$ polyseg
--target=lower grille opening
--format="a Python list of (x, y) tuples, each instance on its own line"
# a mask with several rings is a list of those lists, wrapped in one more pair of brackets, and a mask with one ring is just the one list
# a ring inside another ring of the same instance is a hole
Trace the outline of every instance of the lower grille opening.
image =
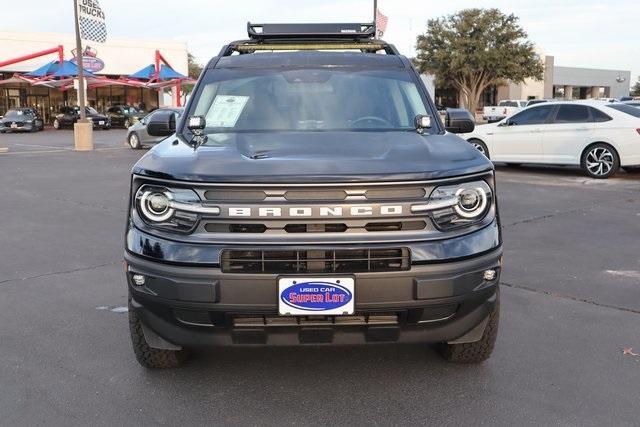
[(258, 315), (248, 316), (238, 315), (233, 317), (233, 326), (237, 328), (274, 327), (300, 327), (323, 326), (349, 326), (372, 325), (397, 325), (399, 322), (399, 317), (397, 313), (362, 313), (351, 316), (278, 316)]
[(209, 223), (205, 225), (205, 229), (207, 232), (222, 233), (265, 233), (267, 229), (266, 225), (262, 224), (236, 224), (214, 223)]
[(410, 252), (406, 247), (396, 249), (300, 250), (283, 251), (279, 250), (223, 250), (221, 256), (221, 267), (223, 272), (231, 273), (285, 274), (290, 273), (344, 273), (398, 271), (409, 270), (410, 266)]
[(380, 222), (368, 223), (365, 227), (366, 231), (371, 232), (403, 231), (418, 230), (423, 230), (426, 226), (426, 221), (402, 221), (400, 222)]

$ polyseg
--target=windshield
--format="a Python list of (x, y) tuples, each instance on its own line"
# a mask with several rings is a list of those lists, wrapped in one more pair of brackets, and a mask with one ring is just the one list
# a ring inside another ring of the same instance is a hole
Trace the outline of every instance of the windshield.
[(9, 110), (4, 116), (4, 117), (9, 119), (14, 118), (22, 118), (26, 115), (24, 111), (18, 110)]
[(518, 105), (516, 102), (512, 101), (501, 101), (498, 105), (498, 106), (503, 107), (518, 107)]
[(210, 70), (204, 79), (204, 84), (193, 103), (189, 115), (205, 116), (207, 133), (228, 132), (370, 130), (403, 130), (414, 129), (415, 115), (426, 114), (426, 108), (418, 89), (407, 72), (398, 70), (376, 70), (355, 68), (341, 69), (302, 69), (275, 70), (267, 69), (235, 70), (223, 69)]

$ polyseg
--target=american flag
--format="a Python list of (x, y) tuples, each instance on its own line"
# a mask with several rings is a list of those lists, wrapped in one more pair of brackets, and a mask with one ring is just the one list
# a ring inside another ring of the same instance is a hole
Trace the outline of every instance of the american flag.
[(78, 16), (81, 38), (85, 40), (89, 40), (101, 43), (105, 43), (107, 37), (107, 33), (104, 13), (101, 8), (98, 0), (84, 0), (82, 1), (78, 1)]
[(388, 17), (385, 15), (381, 13), (379, 9), (377, 9), (376, 12), (376, 28), (377, 32), (376, 36), (381, 38), (384, 34), (386, 30), (388, 22)]

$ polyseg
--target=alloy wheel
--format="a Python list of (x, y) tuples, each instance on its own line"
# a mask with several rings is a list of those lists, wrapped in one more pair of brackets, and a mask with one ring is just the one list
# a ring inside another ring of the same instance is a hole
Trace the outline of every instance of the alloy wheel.
[(138, 138), (136, 134), (134, 133), (132, 133), (129, 138), (129, 143), (131, 147), (135, 149), (139, 148), (140, 143)]
[(59, 129), (59, 122), (56, 118), (53, 123), (53, 127), (56, 129)]
[(586, 157), (586, 166), (589, 172), (595, 176), (603, 176), (608, 174), (612, 170), (614, 163), (614, 155), (610, 150), (604, 147), (597, 147), (589, 151)]
[(476, 142), (471, 142), (471, 145), (484, 155), (486, 156), (486, 153), (484, 147), (480, 144)]

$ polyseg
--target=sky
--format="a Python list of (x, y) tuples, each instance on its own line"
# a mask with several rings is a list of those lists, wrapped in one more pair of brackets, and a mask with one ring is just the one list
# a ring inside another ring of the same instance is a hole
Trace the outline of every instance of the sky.
[[(371, 22), (373, 13), (373, 0), (180, 0), (156, 0), (152, 2), (129, 0), (99, 0), (106, 15), (109, 35), (116, 37), (183, 41), (200, 62), (205, 63), (219, 52), (222, 45), (229, 41), (246, 38), (246, 22)], [(482, 3), (483, 8), (495, 7), (506, 13), (515, 14), (532, 41), (548, 55), (555, 56), (555, 65), (630, 70), (634, 84), (640, 74), (640, 34), (634, 23), (640, 15), (640, 0), (619, 0), (612, 2), (600, 0), (498, 0)], [(378, 8), (390, 18), (384, 40), (394, 44), (405, 55), (414, 56), (416, 35), (425, 31), (428, 19), (444, 16), (465, 8), (478, 7), (478, 1), (466, 0), (431, 1), (425, 0), (378, 0)], [(14, 19), (0, 20), (0, 30), (13, 31), (73, 32), (72, 0), (29, 0), (29, 14), (20, 14)], [(64, 3), (68, 3), (68, 7), (61, 9)]]

